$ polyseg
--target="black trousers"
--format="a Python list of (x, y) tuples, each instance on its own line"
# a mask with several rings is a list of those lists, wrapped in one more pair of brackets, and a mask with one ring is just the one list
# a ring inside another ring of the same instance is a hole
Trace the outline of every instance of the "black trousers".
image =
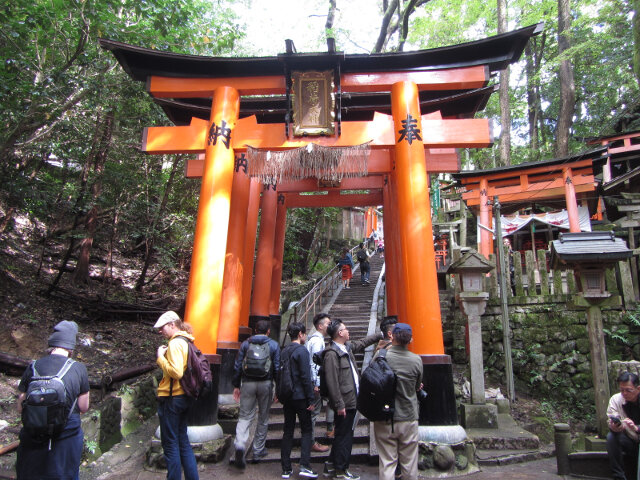
[[(623, 480), (627, 480), (627, 476), (625, 476), (625, 463), (635, 466), (637, 469), (638, 450), (639, 452), (638, 444), (627, 436), (624, 432), (620, 433), (609, 431), (606, 441), (609, 461), (614, 479)], [(625, 458), (627, 459), (626, 463)]]
[(312, 430), (311, 411), (307, 410), (308, 405), (306, 400), (293, 400), (283, 404), (284, 420), (284, 428), (283, 437), (281, 445), (281, 463), (283, 472), (292, 470), (290, 457), (292, 448), (294, 430), (297, 416), (300, 423), (301, 435), (301, 454), (300, 465), (310, 469), (310, 463), (312, 440)]
[(356, 413), (356, 409), (346, 410), (346, 416), (340, 416), (335, 411), (335, 434), (329, 458), (329, 462), (331, 462), (336, 470), (344, 470), (348, 469), (349, 465), (352, 447), (354, 431), (354, 421)]

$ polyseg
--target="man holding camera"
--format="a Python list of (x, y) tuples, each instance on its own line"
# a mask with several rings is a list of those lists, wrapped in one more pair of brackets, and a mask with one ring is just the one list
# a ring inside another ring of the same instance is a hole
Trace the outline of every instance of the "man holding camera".
[(419, 409), (417, 397), (417, 391), (422, 390), (422, 377), (423, 367), (421, 358), (406, 348), (412, 339), (412, 331), (411, 326), (405, 323), (396, 323), (390, 335), (391, 343), (386, 355), (387, 362), (396, 375), (395, 410), (392, 421), (374, 421), (374, 435), (379, 455), (379, 480), (393, 480), (398, 465), (400, 465), (403, 480), (418, 480), (418, 427)]
[(622, 372), (617, 380), (620, 391), (611, 397), (607, 410), (609, 432), (606, 439), (608, 456), (614, 479), (626, 480), (624, 464), (624, 457), (629, 457), (635, 465), (637, 461), (640, 419), (640, 380), (637, 375), (629, 372)]

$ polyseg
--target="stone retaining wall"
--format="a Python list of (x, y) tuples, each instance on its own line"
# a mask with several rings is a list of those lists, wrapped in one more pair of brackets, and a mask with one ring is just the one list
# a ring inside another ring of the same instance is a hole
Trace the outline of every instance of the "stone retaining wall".
[(81, 416), (87, 453), (90, 458), (95, 458), (106, 452), (130, 433), (138, 428), (142, 422), (154, 415), (157, 409), (156, 394), (158, 381), (155, 375), (149, 375), (132, 384), (121, 387), (119, 391), (111, 393), (100, 402), (100, 408), (92, 411), (90, 414)]

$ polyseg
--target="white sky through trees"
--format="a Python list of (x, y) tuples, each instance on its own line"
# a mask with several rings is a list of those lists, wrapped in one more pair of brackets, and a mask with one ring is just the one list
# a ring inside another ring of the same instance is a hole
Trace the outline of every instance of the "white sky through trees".
[[(292, 39), (298, 53), (317, 52), (326, 51), (326, 42), (324, 38), (324, 28), (330, 3), (326, 0), (245, 0), (232, 3), (233, 10), (237, 13), (239, 22), (246, 25), (246, 39), (239, 43), (242, 51), (251, 56), (272, 56), (285, 51), (285, 39)], [(337, 9), (334, 24), (334, 31), (338, 50), (348, 53), (369, 53), (374, 45), (381, 21), (381, 0), (337, 0)]]

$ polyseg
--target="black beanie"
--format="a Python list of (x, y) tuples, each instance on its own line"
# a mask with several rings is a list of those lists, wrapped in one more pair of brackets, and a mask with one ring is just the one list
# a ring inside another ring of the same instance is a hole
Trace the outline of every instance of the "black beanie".
[(53, 334), (49, 337), (48, 342), (49, 347), (58, 347), (74, 351), (76, 343), (76, 337), (78, 330), (78, 325), (74, 322), (65, 320), (58, 323), (54, 328)]

